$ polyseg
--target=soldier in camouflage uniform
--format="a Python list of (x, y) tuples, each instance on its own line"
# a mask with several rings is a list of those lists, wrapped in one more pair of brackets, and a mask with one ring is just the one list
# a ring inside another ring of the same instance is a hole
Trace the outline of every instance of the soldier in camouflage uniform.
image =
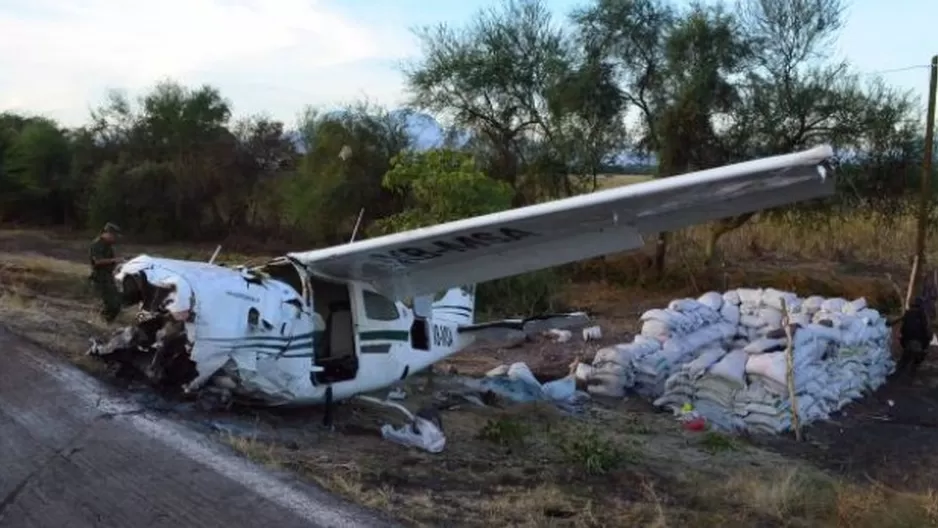
[(100, 234), (91, 244), (90, 251), (91, 274), (90, 279), (95, 290), (102, 301), (102, 314), (105, 320), (109, 323), (115, 320), (121, 309), (121, 298), (113, 276), (117, 265), (121, 261), (115, 256), (114, 244), (120, 231), (118, 226), (110, 222), (105, 225)]

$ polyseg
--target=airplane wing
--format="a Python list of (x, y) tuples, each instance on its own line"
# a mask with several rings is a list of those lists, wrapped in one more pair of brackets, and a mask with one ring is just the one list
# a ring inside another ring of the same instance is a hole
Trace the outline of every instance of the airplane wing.
[(429, 294), (460, 284), (474, 284), (644, 246), (643, 236), (829, 195), (835, 190), (827, 161), (834, 156), (831, 146), (821, 146), (813, 149), (659, 179), (487, 215), (470, 218), (328, 248), (288, 254), (314, 273), (337, 279), (367, 281), (380, 293), (396, 299)]

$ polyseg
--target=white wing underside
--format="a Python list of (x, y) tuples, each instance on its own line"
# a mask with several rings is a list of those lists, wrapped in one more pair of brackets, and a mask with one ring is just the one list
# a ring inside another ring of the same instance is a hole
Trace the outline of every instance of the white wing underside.
[(828, 145), (806, 151), (751, 161), (622, 187), (327, 248), (289, 254), (315, 273), (338, 279), (368, 281), (377, 291), (396, 299), (433, 293), (457, 285), (478, 283), (644, 246), (643, 236), (834, 194), (834, 182), (825, 163), (834, 153)]

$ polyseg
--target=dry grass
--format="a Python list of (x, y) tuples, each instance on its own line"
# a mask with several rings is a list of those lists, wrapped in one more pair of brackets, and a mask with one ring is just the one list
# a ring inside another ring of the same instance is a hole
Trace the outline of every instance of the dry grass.
[(876, 483), (859, 484), (842, 482), (810, 467), (790, 466), (761, 471), (741, 471), (731, 476), (726, 483), (713, 491), (717, 496), (732, 496), (739, 506), (780, 524), (792, 526), (834, 526), (866, 528), (938, 526), (938, 495), (932, 490), (917, 493), (899, 492)]
[[(854, 482), (739, 440), (682, 431), (671, 417), (652, 413), (639, 401), (626, 401), (598, 406), (580, 420), (539, 405), (452, 409), (443, 413), (449, 443), (445, 452), (436, 456), (409, 450), (382, 440), (375, 431), (390, 418), (384, 413), (350, 404), (340, 410), (335, 434), (308, 426), (317, 419), (307, 413), (296, 421), (272, 414), (257, 425), (260, 431), (295, 429), (297, 434), (273, 442), (268, 435), (223, 437), (233, 448), (261, 464), (298, 473), (342, 495), (418, 526), (809, 526), (886, 527), (938, 525), (938, 495), (925, 487), (897, 491), (868, 481)], [(699, 294), (708, 289), (755, 284), (852, 297), (862, 295), (881, 306), (894, 302), (895, 293), (885, 274), (891, 273), (901, 285), (914, 234), (911, 221), (903, 219), (886, 232), (880, 219), (869, 217), (827, 226), (801, 228), (763, 222), (751, 224), (727, 236), (722, 245), (727, 266), (712, 273), (699, 272), (705, 230), (696, 228), (675, 235), (667, 281), (645, 282), (647, 254), (623, 255), (581, 266), (580, 277), (591, 281), (574, 284), (566, 294), (569, 302), (599, 311), (604, 329), (614, 339), (635, 329), (636, 315), (675, 296)], [(105, 331), (97, 314), (97, 303), (85, 282), (84, 242), (68, 243), (41, 234), (0, 232), (0, 319), (17, 331), (79, 361), (88, 336)], [(408, 385), (408, 406), (415, 408), (433, 397), (420, 376)], [(212, 249), (173, 248), (160, 254), (208, 258)], [(479, 370), (509, 357), (503, 350), (478, 363)], [(933, 467), (914, 468), (933, 473)]]
[(70, 261), (32, 254), (13, 254), (0, 252), (0, 320), (14, 331), (64, 355), (85, 368), (96, 370), (99, 364), (87, 360), (83, 353), (87, 347), (89, 337), (106, 333), (106, 326), (99, 316), (91, 288), (87, 280), (87, 268)]
[[(881, 215), (872, 213), (845, 219), (832, 219), (827, 222), (796, 225), (786, 223), (752, 222), (726, 236), (720, 244), (727, 259), (746, 258), (757, 258), (811, 261), (828, 261), (847, 266), (856, 266), (858, 270), (868, 269), (875, 266), (900, 266), (907, 269), (913, 252), (915, 235), (915, 219), (908, 216), (896, 219), (888, 219)], [(703, 244), (705, 227), (698, 227), (686, 231), (683, 237), (677, 238), (699, 251)], [(933, 244), (928, 256), (933, 260), (938, 254)]]
[(643, 182), (653, 179), (653, 176), (649, 175), (633, 174), (603, 174), (598, 176), (599, 189), (606, 189)]
[(876, 483), (864, 486), (849, 484), (837, 484), (836, 522), (840, 525), (866, 528), (938, 526), (938, 495), (933, 489), (918, 493), (898, 492)]
[[(625, 174), (603, 173), (596, 176), (597, 190), (603, 190), (631, 184), (639, 183), (653, 179), (653, 175), (637, 174)], [(589, 188), (592, 183), (592, 176), (571, 174), (569, 177), (574, 184), (581, 186), (585, 185)]]
[[(701, 226), (674, 233), (669, 248), (667, 277), (659, 278), (651, 269), (654, 241), (650, 241), (644, 250), (594, 260), (578, 265), (575, 273), (576, 285), (568, 289), (564, 298), (567, 303), (609, 314), (627, 328), (642, 311), (678, 295), (698, 295), (712, 289), (719, 290), (755, 284), (787, 289), (803, 294), (862, 296), (887, 311), (897, 309), (899, 302), (895, 285), (904, 290), (914, 245), (915, 231), (914, 218), (901, 218), (888, 223), (880, 216), (871, 214), (843, 220), (834, 220), (822, 225), (796, 225), (780, 222), (752, 222), (725, 236), (720, 243), (721, 263), (708, 270), (704, 264), (704, 248), (709, 228)], [(936, 262), (938, 252), (933, 245), (925, 255), (929, 262)]]
[[(361, 428), (375, 429), (385, 418), (356, 406), (343, 411), (345, 423), (339, 425), (341, 438), (327, 436), (271, 447), (271, 443), (228, 437), (230, 445), (253, 459), (281, 469), (291, 469), (356, 502), (387, 510), (402, 519), (419, 526), (607, 526), (622, 522), (626, 525), (648, 525), (659, 516), (660, 505), (641, 487), (645, 481), (655, 480), (653, 464), (666, 465), (664, 452), (643, 447), (648, 443), (668, 443), (669, 439), (650, 436), (650, 426), (637, 427), (634, 418), (625, 413), (610, 414), (614, 431), (600, 429), (597, 416), (582, 422), (561, 415), (554, 409), (538, 405), (521, 405), (502, 408), (470, 408), (447, 411), (444, 416), (449, 442), (445, 452), (436, 456), (403, 449), (372, 435), (354, 434)], [(411, 386), (416, 401), (421, 399), (419, 386)], [(683, 441), (675, 438), (669, 441), (677, 449)], [(646, 415), (653, 422), (661, 417)]]
[[(390, 512), (414, 526), (681, 526), (780, 526), (907, 527), (936, 525), (938, 506), (934, 492), (897, 492), (878, 485), (847, 483), (803, 463), (791, 461), (739, 441), (732, 450), (713, 452), (700, 435), (678, 431), (672, 420), (649, 414), (634, 415), (635, 409), (617, 408), (584, 424), (524, 406), (511, 408), (447, 412), (446, 417), (451, 443), (440, 456), (407, 451), (378, 439), (342, 433), (342, 442), (319, 437), (315, 443), (282, 445), (228, 436), (229, 444), (253, 460), (280, 469), (292, 470), (353, 501)], [(589, 472), (583, 459), (607, 459), (605, 472)], [(582, 442), (573, 448), (570, 439), (588, 436), (594, 431), (600, 443)], [(614, 458), (599, 454), (605, 448), (618, 452)], [(517, 432), (497, 434), (492, 429)]]

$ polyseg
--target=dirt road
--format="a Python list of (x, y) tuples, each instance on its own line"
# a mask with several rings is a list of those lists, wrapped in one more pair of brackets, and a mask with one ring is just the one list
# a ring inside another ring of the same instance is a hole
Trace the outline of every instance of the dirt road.
[(389, 522), (312, 487), (266, 471), (232, 455), (203, 436), (169, 420), (150, 414), (71, 365), (65, 364), (0, 328), (0, 527), (109, 527), (144, 526), (229, 527), (274, 525), (281, 527), (391, 526)]

